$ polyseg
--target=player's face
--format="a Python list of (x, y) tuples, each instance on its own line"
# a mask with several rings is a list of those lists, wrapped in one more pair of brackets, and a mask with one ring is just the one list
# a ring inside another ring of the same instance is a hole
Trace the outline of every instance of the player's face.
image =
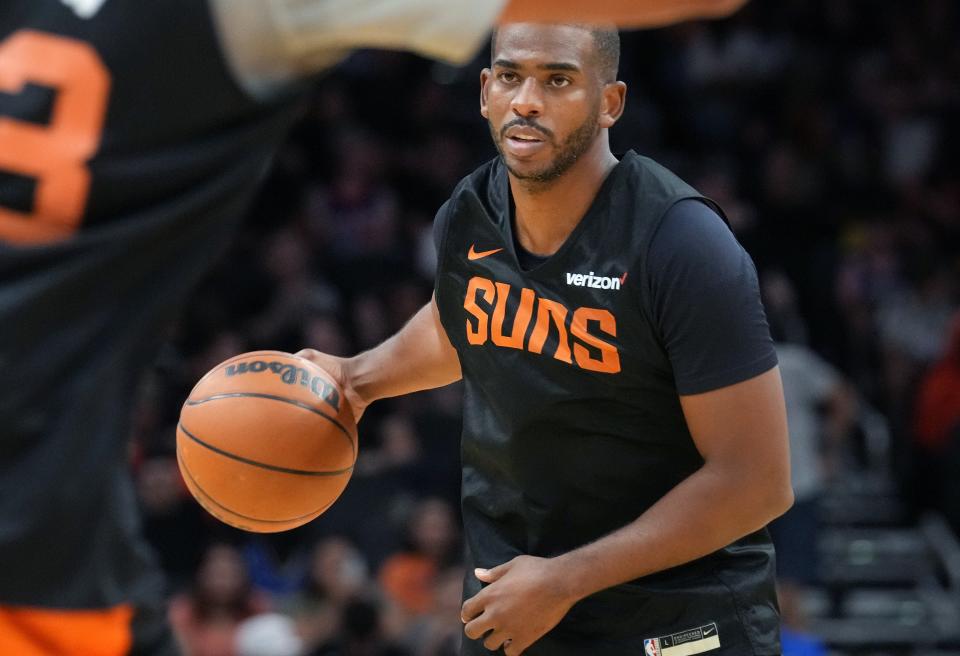
[(507, 168), (515, 178), (540, 183), (550, 182), (563, 174), (595, 143), (602, 127), (607, 127), (602, 112), (604, 88), (595, 58), (593, 36), (585, 29), (564, 25), (511, 24), (501, 28), (498, 33), (491, 67), (481, 74), (481, 113), (488, 121), (493, 139)]

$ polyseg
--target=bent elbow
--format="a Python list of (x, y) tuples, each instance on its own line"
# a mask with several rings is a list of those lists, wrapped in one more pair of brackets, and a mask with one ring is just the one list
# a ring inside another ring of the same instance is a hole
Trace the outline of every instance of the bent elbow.
[(779, 497), (779, 503), (775, 517), (778, 517), (786, 513), (793, 505), (795, 501), (795, 496), (791, 485), (788, 482), (786, 485), (782, 485)]
[(747, 0), (701, 0), (694, 6), (698, 17), (703, 18), (724, 18), (739, 11), (747, 2)]
[(704, 13), (712, 18), (724, 18), (734, 13), (743, 7), (747, 2), (747, 0), (705, 0), (702, 4)]
[(768, 517), (766, 522), (770, 522), (784, 514), (793, 506), (795, 499), (793, 490), (788, 476), (785, 480), (778, 481), (778, 483), (770, 488), (767, 498), (766, 509)]

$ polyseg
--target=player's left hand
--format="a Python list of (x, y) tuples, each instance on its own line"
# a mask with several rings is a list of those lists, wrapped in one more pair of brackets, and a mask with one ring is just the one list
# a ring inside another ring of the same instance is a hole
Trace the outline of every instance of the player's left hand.
[(483, 645), (492, 652), (503, 646), (506, 656), (517, 656), (559, 623), (576, 601), (564, 584), (563, 575), (554, 559), (542, 558), (523, 555), (491, 569), (475, 569), (478, 580), (490, 584), (463, 604), (460, 617), (465, 624), (464, 632), (472, 640), (486, 635)]

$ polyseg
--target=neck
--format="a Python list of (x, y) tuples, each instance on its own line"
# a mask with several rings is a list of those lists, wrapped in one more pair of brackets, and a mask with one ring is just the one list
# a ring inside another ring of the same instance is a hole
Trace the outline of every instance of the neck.
[(558, 250), (583, 218), (607, 176), (618, 162), (610, 150), (606, 131), (604, 131), (591, 146), (570, 168), (557, 178), (545, 183), (534, 182), (516, 178), (509, 173), (510, 186), (515, 206), (515, 235), (521, 246), (528, 252), (542, 256), (551, 255)]

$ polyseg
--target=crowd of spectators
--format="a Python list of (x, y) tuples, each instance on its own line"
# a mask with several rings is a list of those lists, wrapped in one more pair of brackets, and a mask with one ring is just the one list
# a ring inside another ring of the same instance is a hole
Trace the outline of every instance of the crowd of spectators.
[[(434, 262), (430, 226), (435, 212), (461, 177), (495, 153), (478, 109), (478, 74), (487, 54), (461, 69), (397, 53), (361, 51), (321, 81), (230, 251), (218, 262), (170, 333), (167, 347), (143, 384), (132, 435), (132, 460), (149, 537), (169, 577), (172, 622), (188, 656), (297, 654), (438, 656), (458, 653), (461, 568), (458, 513), (460, 390), (457, 386), (373, 404), (360, 425), (360, 457), (348, 490), (328, 512), (304, 528), (271, 536), (242, 534), (207, 516), (182, 488), (174, 454), (174, 429), (180, 405), (195, 381), (213, 365), (239, 352), (262, 348), (295, 351), (305, 346), (344, 356), (371, 347), (397, 330), (431, 295)], [(630, 86), (626, 115), (612, 133), (615, 150), (634, 149), (665, 164), (725, 207), (735, 232), (757, 264), (775, 339), (803, 346), (831, 370), (829, 381), (846, 380), (859, 402), (877, 408), (890, 424), (898, 478), (914, 508), (939, 507), (960, 527), (960, 509), (945, 491), (960, 469), (960, 121), (960, 6), (951, 0), (882, 4), (861, 0), (785, 0), (775, 3), (753, 2), (730, 20), (624, 35), (620, 78)], [(830, 459), (829, 474), (861, 465), (853, 448)], [(916, 473), (935, 462), (943, 478)]]

